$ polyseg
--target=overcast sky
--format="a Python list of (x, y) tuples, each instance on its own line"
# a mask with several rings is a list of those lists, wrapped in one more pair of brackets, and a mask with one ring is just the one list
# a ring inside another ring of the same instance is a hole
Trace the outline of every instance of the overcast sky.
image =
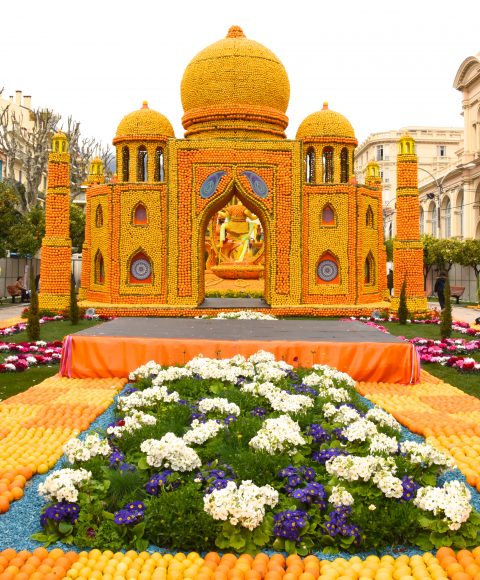
[(231, 24), (241, 25), (246, 36), (265, 45), (277, 55), (287, 70), (291, 87), (287, 136), (292, 139), (305, 116), (322, 108), (323, 101), (328, 101), (330, 108), (343, 114), (351, 121), (360, 143), (371, 133), (409, 125), (464, 126), (461, 114), (461, 94), (452, 87), (457, 70), (464, 59), (480, 52), (480, 0), (294, 0), (287, 2), (283, 0), (136, 0), (21, 0), (2, 3), (0, 86), (8, 96), (18, 89), (31, 96), (33, 107), (46, 106), (81, 122), (83, 134), (110, 143), (122, 116), (141, 106), (142, 100), (148, 99), (150, 107), (167, 115), (178, 137), (183, 137), (180, 83), (185, 67), (201, 49), (225, 36)]

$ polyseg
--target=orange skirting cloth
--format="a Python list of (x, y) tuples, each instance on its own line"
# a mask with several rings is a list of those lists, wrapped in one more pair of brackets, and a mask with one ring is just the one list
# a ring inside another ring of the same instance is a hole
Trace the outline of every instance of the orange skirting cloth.
[(69, 335), (64, 342), (60, 374), (73, 378), (89, 378), (128, 377), (129, 373), (147, 362), (152, 360), (163, 365), (183, 365), (199, 354), (211, 358), (229, 358), (239, 353), (247, 357), (259, 350), (263, 350), (273, 353), (278, 360), (283, 360), (295, 366), (308, 367), (315, 363), (329, 365), (347, 373), (357, 381), (411, 384), (418, 382), (420, 370), (420, 365), (414, 346), (409, 343), (335, 342), (273, 341), (242, 341), (191, 339), (177, 339)]

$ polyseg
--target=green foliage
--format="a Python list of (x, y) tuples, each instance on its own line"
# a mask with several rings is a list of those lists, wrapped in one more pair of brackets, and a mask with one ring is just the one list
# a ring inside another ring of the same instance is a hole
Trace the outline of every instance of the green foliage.
[(69, 318), (72, 325), (78, 325), (80, 313), (79, 312), (79, 308), (77, 300), (77, 296), (76, 287), (72, 276), (70, 284), (70, 293), (69, 314)]
[(149, 540), (157, 546), (168, 546), (174, 550), (189, 551), (193, 550), (200, 551), (209, 551), (215, 543), (215, 540), (221, 529), (223, 523), (213, 520), (203, 509), (203, 497), (196, 484), (190, 483), (182, 486), (175, 491), (162, 493), (149, 501), (145, 521)]
[(399, 304), (398, 313), (399, 323), (403, 325), (407, 324), (408, 314), (407, 302), (406, 293), (406, 289), (407, 285), (406, 276), (405, 276), (402, 284), (401, 289), (399, 300)]
[(385, 240), (386, 258), (387, 262), (392, 262), (393, 260), (393, 252), (394, 240), (397, 238), (390, 238)]
[(83, 210), (76, 204), (70, 204), (70, 236), (72, 243), (72, 248), (76, 248), (78, 252), (81, 252), (83, 246), (85, 234), (85, 214)]
[(40, 250), (43, 238), (45, 234), (45, 212), (40, 206), (36, 206), (29, 212), (23, 215), (11, 229), (11, 235), (15, 250), (22, 255), (28, 255), (33, 257)]
[(207, 290), (204, 295), (209, 298), (263, 298), (265, 294), (261, 291), (251, 290), (240, 291), (242, 290)]
[(34, 275), (33, 268), (30, 268), (30, 305), (27, 326), (27, 332), (29, 341), (36, 341), (40, 339), (40, 319), (39, 312), (38, 295), (36, 291)]
[(21, 218), (21, 214), (18, 208), (19, 204), (19, 200), (15, 190), (8, 181), (0, 181), (0, 230), (1, 234), (0, 239), (0, 257), (5, 257), (7, 250), (15, 250), (11, 231), (13, 227)]
[(440, 332), (441, 338), (449, 338), (452, 333), (452, 314), (451, 301), (450, 284), (448, 274), (446, 277), (444, 293), (445, 297), (445, 305), (441, 315), (441, 323)]

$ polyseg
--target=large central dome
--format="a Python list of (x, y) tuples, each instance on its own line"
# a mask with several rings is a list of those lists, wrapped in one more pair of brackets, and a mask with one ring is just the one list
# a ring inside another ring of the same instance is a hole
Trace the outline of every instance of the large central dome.
[(181, 85), (181, 98), (185, 114), (182, 121), (187, 132), (185, 136), (213, 131), (217, 134), (201, 135), (205, 137), (223, 136), (254, 137), (259, 136), (272, 138), (284, 138), (283, 132), (289, 121), (285, 115), (290, 95), (290, 86), (285, 68), (273, 52), (257, 42), (247, 39), (239, 26), (232, 26), (229, 31), (227, 37), (209, 46), (194, 57), (185, 70)]

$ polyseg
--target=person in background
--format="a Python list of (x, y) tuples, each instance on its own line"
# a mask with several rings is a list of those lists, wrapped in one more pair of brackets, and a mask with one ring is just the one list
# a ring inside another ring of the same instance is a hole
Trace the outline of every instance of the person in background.
[(21, 297), (21, 303), (28, 302), (29, 298), (29, 293), (25, 287), (23, 283), (22, 278), (21, 276), (18, 276), (15, 285), (19, 291), (20, 289)]
[(35, 289), (37, 293), (39, 292), (40, 288), (40, 274), (37, 274), (35, 277), (35, 282), (34, 280), (35, 285)]
[(447, 274), (443, 271), (440, 271), (434, 287), (434, 292), (437, 294), (441, 310), (443, 310), (445, 305), (445, 293), (444, 295), (445, 290), (446, 278)]
[(387, 275), (387, 287), (389, 291), (390, 296), (392, 296), (393, 292), (394, 285), (393, 270), (391, 269), (389, 269), (389, 271)]

